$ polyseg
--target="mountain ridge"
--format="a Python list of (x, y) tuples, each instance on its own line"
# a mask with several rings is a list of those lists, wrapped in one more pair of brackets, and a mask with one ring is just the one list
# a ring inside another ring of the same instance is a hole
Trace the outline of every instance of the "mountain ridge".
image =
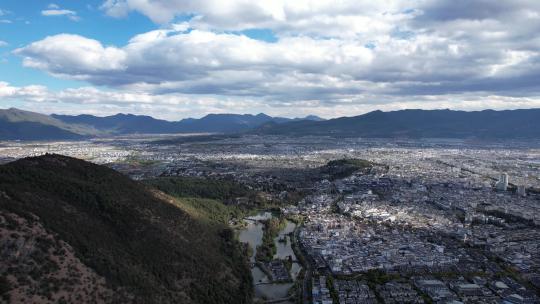
[(265, 123), (272, 122), (281, 123), (306, 119), (321, 119), (317, 117), (299, 118), (292, 119), (279, 117), (272, 117), (262, 113), (256, 115), (248, 114), (209, 114), (199, 119), (189, 118), (178, 121), (170, 121), (154, 118), (150, 116), (119, 113), (114, 115), (101, 117), (87, 114), (73, 115), (64, 115), (54, 114), (48, 115), (12, 108), (7, 109), (0, 109), (0, 140), (80, 140), (95, 137), (136, 134), (195, 133), (235, 133), (244, 132), (258, 127)]
[(446, 109), (442, 110), (430, 110), (410, 109), (386, 112), (376, 110), (359, 116), (335, 118), (319, 122), (311, 121), (290, 122), (278, 125), (270, 123), (256, 129), (250, 133), (262, 135), (281, 135), (300, 136), (311, 135), (343, 137), (390, 138), (451, 138), (508, 139), (516, 138), (521, 139), (540, 139), (540, 109), (500, 110), (502, 111), (488, 110), (466, 112)]
[(101, 117), (85, 114), (74, 116), (53, 114), (49, 116), (42, 114), (14, 109), (0, 110), (0, 140), (75, 140), (93, 137), (136, 134), (178, 134), (182, 133), (243, 134), (305, 136), (306, 135), (344, 137), (389, 138), (454, 138), (465, 139), (469, 138), (486, 139), (540, 139), (540, 109), (462, 111), (445, 109), (441, 110), (432, 110), (410, 109), (385, 112), (378, 110), (357, 116), (343, 117), (325, 120), (315, 116), (307, 116), (303, 118), (294, 118), (272, 117), (262, 113), (256, 115), (248, 114), (210, 114), (198, 119), (188, 118), (177, 121), (166, 121), (143, 115), (123, 114)]
[(262, 113), (256, 115), (248, 114), (210, 114), (198, 119), (188, 118), (177, 121), (171, 121), (156, 119), (150, 116), (118, 113), (116, 115), (101, 117), (90, 115), (83, 115), (73, 116), (52, 114), (51, 117), (66, 123), (84, 125), (115, 135), (122, 134), (147, 133), (147, 134), (160, 133), (232, 133), (243, 132), (257, 127), (268, 122), (274, 122), (281, 123), (298, 120), (279, 117), (272, 117)]

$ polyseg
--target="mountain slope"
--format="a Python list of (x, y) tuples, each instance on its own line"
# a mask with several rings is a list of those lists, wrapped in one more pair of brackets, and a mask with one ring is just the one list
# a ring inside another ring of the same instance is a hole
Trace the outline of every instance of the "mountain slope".
[(375, 111), (360, 116), (336, 118), (325, 121), (304, 121), (281, 124), (265, 124), (253, 132), (260, 134), (307, 135), (317, 135), (351, 137), (410, 138), (477, 138), (494, 139), (531, 138), (540, 139), (540, 109), (531, 109), (527, 110), (513, 110), (497, 111), (489, 110), (473, 112), (442, 110), (405, 110), (389, 112)]
[(36, 140), (81, 139), (88, 135), (96, 133), (90, 128), (81, 126), (74, 124), (68, 124), (49, 116), (37, 113), (11, 108), (6, 110), (0, 110), (0, 140)]
[[(17, 225), (1, 222), (0, 228), (12, 232), (0, 234), (2, 244), (10, 244), (10, 239), (6, 235), (17, 233), (30, 251), (39, 253), (37, 259), (48, 262), (51, 266), (37, 273), (31, 271), (37, 267), (28, 260), (17, 259), (20, 269), (29, 269), (28, 276), (12, 274), (14, 265), (8, 264), (5, 256), (0, 261), (0, 291), (12, 298), (21, 296), (32, 280), (44, 285), (25, 297), (28, 302), (38, 291), (52, 303), (58, 297), (79, 285), (69, 283), (77, 276), (71, 276), (65, 281), (54, 276), (55, 271), (59, 268), (58, 255), (65, 259), (71, 253), (60, 254), (54, 244), (65, 244), (75, 258), (72, 263), (80, 269), (90, 269), (95, 287), (104, 298), (98, 302), (173, 303), (248, 303), (251, 298), (251, 276), (241, 247), (234, 239), (232, 231), (223, 224), (195, 218), (183, 209), (182, 201), (168, 197), (107, 168), (71, 158), (55, 155), (46, 155), (41, 157), (24, 159), (0, 166), (0, 216), (4, 218), (12, 217), (41, 226), (44, 234), (52, 236), (51, 242), (54, 246), (45, 250), (32, 241), (34, 234), (24, 235)], [(17, 250), (2, 252), (6, 257), (21, 254)]]
[(51, 114), (52, 117), (68, 124), (75, 124), (88, 126), (109, 134), (123, 134), (144, 133), (148, 134), (157, 133), (176, 133), (178, 128), (177, 123), (157, 119), (147, 116), (127, 114), (117, 114), (112, 116), (100, 117), (85, 114), (75, 116)]
[(126, 114), (117, 114), (112, 116), (100, 117), (85, 114), (74, 116), (53, 114), (49, 116), (42, 114), (11, 108), (4, 110), (0, 109), (0, 140), (77, 140), (92, 137), (97, 137), (111, 135), (182, 133), (233, 133), (249, 131), (269, 122), (280, 123), (305, 120), (320, 120), (320, 118), (313, 116), (292, 119), (277, 117), (271, 117), (262, 113), (257, 115), (245, 114), (211, 114), (199, 119), (185, 119), (175, 122), (157, 119), (149, 116)]
[(254, 115), (222, 114), (210, 114), (200, 119), (186, 119), (176, 122), (155, 119), (149, 116), (142, 116), (121, 114), (105, 117), (86, 115), (73, 116), (59, 115), (48, 116), (14, 109), (0, 110), (0, 139), (44, 140), (59, 139), (78, 139), (91, 136), (144, 133), (243, 133), (295, 135), (315, 135), (345, 137), (416, 138), (437, 138), (526, 139), (540, 139), (540, 109), (495, 111), (491, 110), (472, 112), (444, 110), (405, 110), (389, 112), (374, 111), (360, 116), (322, 120), (318, 117), (310, 116), (300, 119), (290, 119), (270, 116), (263, 114)]
[[(278, 117), (272, 117), (262, 113), (257, 115), (245, 114), (209, 114), (199, 119), (190, 118), (175, 122), (156, 119), (149, 116), (145, 116), (128, 114), (119, 114), (112, 116), (100, 117), (89, 115), (82, 115), (74, 116), (53, 114), (52, 117), (66, 123), (71, 124), (86, 125), (111, 134), (156, 133), (230, 133), (241, 132), (253, 129), (269, 122), (281, 123), (291, 121), (291, 119)], [(313, 115), (305, 118), (298, 118), (293, 120), (320, 120), (321, 119)]]
[(240, 132), (255, 128), (268, 122), (279, 122), (280, 120), (261, 113), (257, 115), (246, 114), (242, 115), (238, 114), (209, 114), (199, 119), (185, 119), (179, 122), (178, 125), (183, 132), (201, 132), (224, 133), (231, 133)]

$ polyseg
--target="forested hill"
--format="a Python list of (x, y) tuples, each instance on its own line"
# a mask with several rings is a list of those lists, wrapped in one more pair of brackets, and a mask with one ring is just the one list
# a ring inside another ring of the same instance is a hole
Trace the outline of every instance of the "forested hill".
[(0, 240), (3, 249), (0, 253), (0, 301), (23, 303), (37, 302), (56, 303), (250, 303), (252, 294), (251, 277), (243, 250), (230, 229), (222, 223), (192, 216), (180, 200), (171, 198), (108, 168), (83, 161), (58, 155), (47, 155), (24, 159), (0, 166)]
[(279, 124), (269, 123), (258, 128), (253, 133), (279, 135), (314, 135), (344, 137), (392, 138), (468, 138), (491, 139), (540, 139), (540, 109), (527, 109), (525, 110), (510, 110), (500, 111), (488, 110), (472, 112), (445, 110), (404, 110), (388, 112), (376, 111), (353, 117), (344, 117), (322, 121), (302, 121)]

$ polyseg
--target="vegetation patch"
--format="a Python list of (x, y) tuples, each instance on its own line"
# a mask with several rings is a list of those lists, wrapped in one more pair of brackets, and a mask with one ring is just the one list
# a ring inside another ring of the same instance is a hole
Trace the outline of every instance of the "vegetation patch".
[(273, 218), (263, 221), (263, 233), (262, 244), (257, 247), (256, 254), (256, 260), (263, 262), (270, 262), (273, 258), (277, 251), (276, 245), (274, 239), (278, 236), (280, 231), (286, 227), (286, 219), (282, 217)]
[[(163, 195), (159, 196), (145, 185), (134, 181), (111, 169), (75, 159), (56, 155), (46, 155), (41, 157), (24, 159), (0, 166), (0, 190), (8, 199), (0, 199), (0, 211), (13, 213), (28, 220), (37, 221), (72, 247), (78, 259), (102, 276), (113, 290), (123, 289), (134, 297), (121, 299), (117, 302), (160, 303), (250, 303), (252, 298), (252, 280), (244, 247), (235, 238), (233, 231), (224, 225), (219, 205), (188, 200), (179, 200)], [(51, 280), (45, 280), (50, 289), (59, 285)], [(195, 217), (185, 210), (197, 210), (199, 217)]]
[(158, 178), (143, 181), (148, 185), (152, 186), (170, 195), (178, 197), (192, 197), (207, 198), (222, 201), (228, 203), (232, 203), (236, 198), (245, 197), (249, 197), (256, 194), (245, 186), (230, 180), (201, 178), (195, 177), (160, 177)]
[(334, 180), (343, 178), (347, 177), (351, 175), (355, 172), (361, 170), (367, 170), (373, 167), (373, 163), (369, 161), (361, 159), (340, 159), (330, 161), (324, 166), (320, 168), (321, 173), (328, 175), (330, 180)]

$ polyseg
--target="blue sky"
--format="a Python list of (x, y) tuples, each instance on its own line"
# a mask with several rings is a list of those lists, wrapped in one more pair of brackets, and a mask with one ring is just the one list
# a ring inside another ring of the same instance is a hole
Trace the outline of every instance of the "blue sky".
[[(17, 86), (23, 86), (37, 84), (45, 85), (50, 88), (56, 90), (84, 85), (81, 81), (63, 80), (48, 76), (46, 72), (22, 67), (21, 58), (10, 54), (10, 51), (49, 36), (68, 32), (98, 39), (105, 44), (125, 44), (130, 38), (139, 33), (155, 29), (157, 25), (141, 14), (134, 14), (122, 19), (111, 18), (98, 8), (103, 2), (98, 0), (90, 1), (54, 1), (48, 2), (40, 0), (3, 0), (0, 5), (0, 9), (7, 11), (0, 19), (12, 22), (0, 24), (0, 40), (7, 42), (8, 46), (1, 49), (3, 56), (7, 61), (1, 66), (0, 75), (0, 80), (5, 81)], [(81, 18), (76, 22), (64, 16), (43, 16), (41, 12), (48, 9), (50, 4), (57, 4), (61, 9), (72, 10)]]
[(389, 110), (408, 108), (447, 108), (471, 110), (540, 107), (540, 91), (540, 2), (531, 0), (509, 1), (460, 0), (450, 1), (420, 0), (387, 0), (381, 1), (345, 0), (338, 3), (328, 0), (263, 0), (254, 2), (242, 0), (101, 0), (83, 1), (3, 0), (0, 4), (0, 109), (13, 106), (48, 113), (111, 115), (118, 112), (146, 114), (168, 119), (203, 116), (208, 113), (264, 113), (291, 117), (312, 114), (328, 117), (359, 114), (378, 109)]
[[(45, 85), (52, 89), (57, 90), (84, 85), (84, 82), (62, 79), (51, 77), (45, 72), (33, 69), (22, 68), (21, 58), (10, 54), (10, 51), (49, 36), (65, 33), (76, 34), (98, 40), (107, 45), (124, 45), (135, 35), (153, 30), (163, 26), (154, 23), (144, 15), (135, 13), (122, 18), (112, 18), (99, 8), (104, 2), (100, 0), (82, 1), (71, 1), (15, 0), (3, 0), (0, 9), (7, 12), (0, 20), (8, 20), (12, 23), (2, 23), (0, 27), (0, 40), (5, 42), (9, 45), (1, 49), (2, 57), (7, 60), (0, 71), (0, 80), (8, 82), (13, 85), (22, 86), (37, 84)], [(241, 34), (260, 40), (273, 41), (277, 40), (270, 29), (249, 29), (244, 31), (229, 31), (230, 33)], [(80, 20), (74, 21), (64, 16), (43, 16), (41, 12), (48, 9), (51, 4), (57, 5), (60, 9), (75, 11)], [(175, 22), (189, 21), (189, 16), (176, 16)]]

